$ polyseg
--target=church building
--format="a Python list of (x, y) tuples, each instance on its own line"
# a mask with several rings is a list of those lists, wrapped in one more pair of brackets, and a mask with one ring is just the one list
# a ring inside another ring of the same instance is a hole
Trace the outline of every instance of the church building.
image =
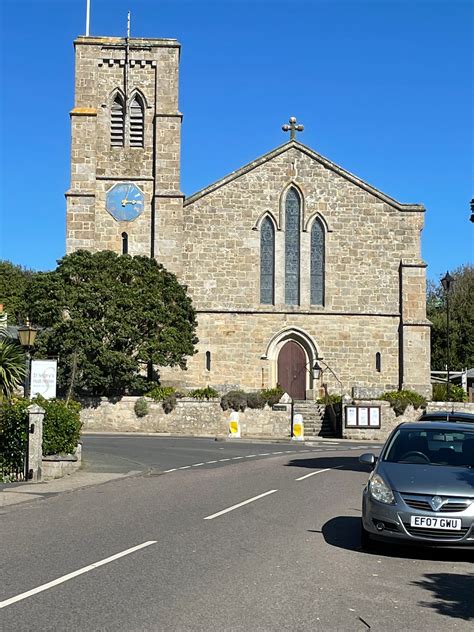
[(323, 383), (331, 393), (370, 397), (388, 390), (409, 389), (430, 395), (430, 326), (425, 314), (426, 267), (421, 258), (420, 236), (424, 219), (423, 205), (400, 203), (299, 142), (297, 135), (302, 127), (292, 118), (284, 128), (289, 136), (287, 142), (186, 198), (180, 190), (180, 140), (182, 117), (178, 105), (179, 42), (171, 39), (80, 37), (75, 41), (75, 100), (72, 112), (71, 183), (67, 194), (67, 253), (78, 249), (103, 250), (154, 257), (186, 285), (198, 315), (198, 353), (188, 360), (188, 371), (162, 368), (162, 383), (189, 388), (213, 387), (223, 392), (236, 387), (248, 391), (280, 385), (296, 400), (319, 397)]

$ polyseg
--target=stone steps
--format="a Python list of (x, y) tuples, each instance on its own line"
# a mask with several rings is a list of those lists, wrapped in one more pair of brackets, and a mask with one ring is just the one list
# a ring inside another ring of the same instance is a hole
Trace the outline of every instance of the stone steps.
[(306, 400), (304, 401), (298, 401), (294, 402), (293, 409), (293, 414), (300, 414), (303, 416), (304, 430), (304, 435), (308, 438), (320, 436), (325, 437), (335, 437), (335, 433), (331, 421), (326, 415), (326, 406), (318, 404)]

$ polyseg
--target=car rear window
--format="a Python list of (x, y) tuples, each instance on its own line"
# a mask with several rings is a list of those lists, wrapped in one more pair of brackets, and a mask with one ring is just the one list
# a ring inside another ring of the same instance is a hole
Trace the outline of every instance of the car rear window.
[(413, 430), (402, 428), (395, 434), (386, 451), (384, 461), (399, 463), (411, 463), (466, 467), (474, 467), (474, 432), (455, 430), (433, 429)]

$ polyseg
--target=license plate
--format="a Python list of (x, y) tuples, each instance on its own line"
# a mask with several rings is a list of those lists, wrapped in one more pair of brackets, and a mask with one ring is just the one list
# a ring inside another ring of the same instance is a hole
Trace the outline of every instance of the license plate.
[(431, 529), (458, 530), (462, 529), (461, 528), (461, 519), (433, 517), (417, 516), (411, 516), (410, 521), (410, 525), (413, 527), (419, 527)]

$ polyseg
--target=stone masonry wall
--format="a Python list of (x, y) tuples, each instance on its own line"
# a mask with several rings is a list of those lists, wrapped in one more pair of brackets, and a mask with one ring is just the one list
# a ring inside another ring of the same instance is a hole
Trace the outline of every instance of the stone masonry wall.
[[(274, 349), (274, 355), (267, 356), (269, 344), (275, 333), (290, 328), (297, 330), (302, 329), (317, 342), (318, 350), (342, 382), (342, 387), (329, 371), (324, 372), (319, 384), (313, 385), (317, 392), (323, 381), (328, 384), (330, 393), (352, 392), (352, 386), (379, 386), (381, 391), (396, 390), (398, 382), (398, 366), (397, 343), (398, 319), (373, 316), (350, 317), (308, 314), (204, 314), (199, 315), (197, 355), (188, 360), (188, 370), (184, 372), (162, 368), (160, 372), (162, 384), (200, 388), (209, 384), (224, 391), (233, 388), (248, 390), (274, 387), (277, 381), (277, 369), (278, 347)], [(382, 368), (380, 373), (376, 371), (375, 352), (381, 352)], [(211, 371), (206, 371), (206, 350), (211, 352)], [(307, 376), (307, 389), (311, 388), (309, 366)]]
[[(105, 398), (82, 401), (81, 419), (83, 423), (83, 431), (104, 431), (162, 433), (176, 435), (201, 436), (205, 437), (228, 436), (230, 411), (223, 411), (218, 400), (201, 402), (184, 398), (178, 401), (175, 409), (168, 414), (164, 413), (161, 402), (149, 400), (149, 412), (146, 416), (138, 418), (133, 410), (137, 397), (124, 397), (118, 401), (111, 401)], [(289, 438), (290, 428), (290, 414), (284, 411), (274, 411), (268, 407), (262, 410), (247, 410), (240, 414), (240, 420), (242, 437), (262, 437)]]
[(424, 411), (421, 409), (414, 409), (413, 406), (409, 405), (403, 414), (397, 417), (389, 402), (382, 400), (357, 400), (356, 404), (359, 406), (381, 406), (381, 428), (345, 428), (345, 411), (343, 418), (343, 438), (358, 440), (371, 440), (384, 441), (389, 435), (392, 430), (402, 422), (413, 422), (417, 420)]

